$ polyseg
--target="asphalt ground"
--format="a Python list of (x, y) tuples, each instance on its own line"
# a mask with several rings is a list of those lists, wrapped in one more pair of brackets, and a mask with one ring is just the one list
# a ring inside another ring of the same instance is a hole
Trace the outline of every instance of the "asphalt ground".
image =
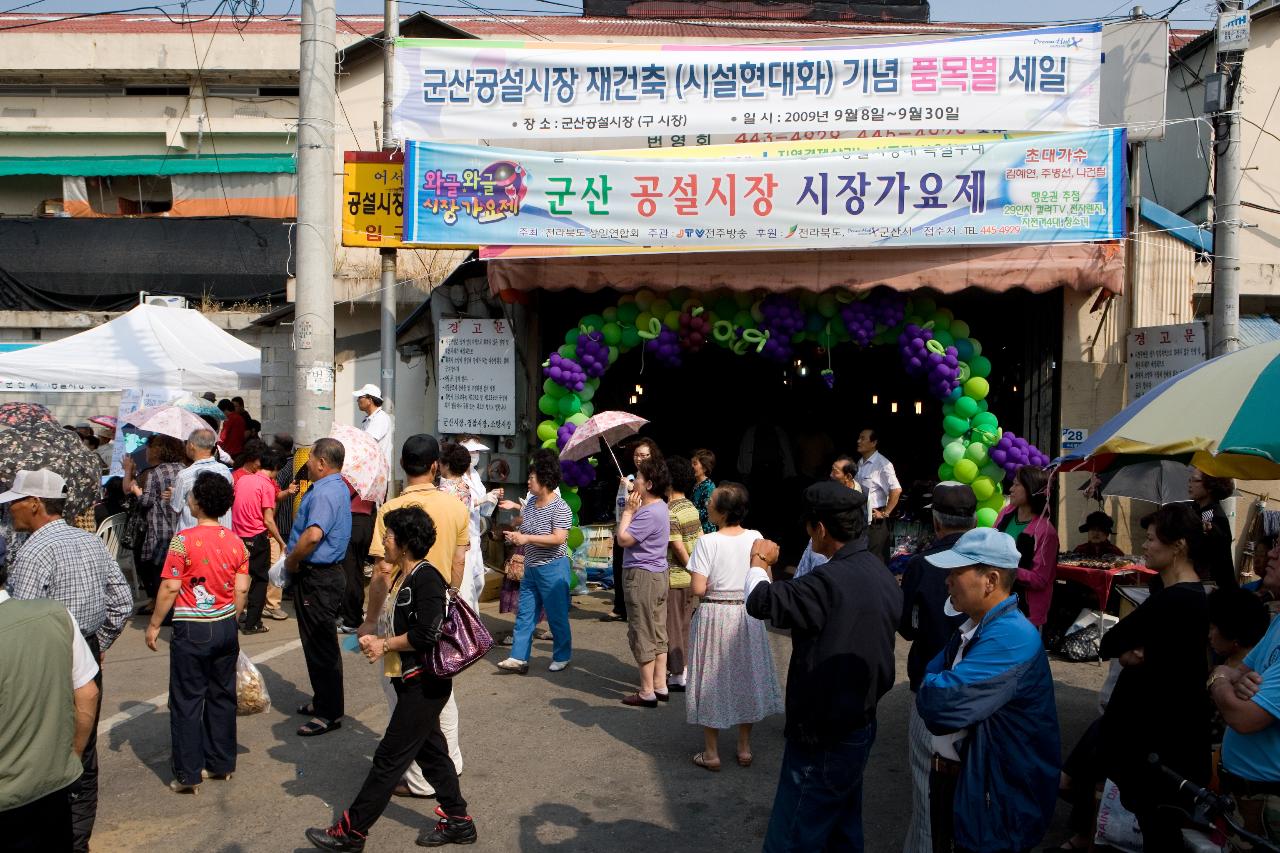
[[(573, 666), (561, 673), (549, 673), (550, 642), (536, 641), (528, 676), (503, 673), (495, 667), (507, 650), (498, 648), (455, 680), (465, 767), (460, 781), (480, 836), (476, 851), (758, 851), (764, 837), (783, 746), (781, 714), (757, 724), (753, 736), (754, 765), (744, 769), (733, 762), (733, 734), (722, 734), (723, 770), (714, 774), (694, 766), (690, 758), (703, 747), (700, 729), (687, 723), (682, 694), (655, 710), (626, 708), (618, 700), (635, 689), (637, 673), (626, 644), (624, 624), (598, 622), (612, 596), (599, 592), (575, 598)], [(362, 782), (388, 718), (379, 667), (354, 654), (344, 654), (347, 716), (341, 729), (320, 737), (300, 739), (293, 732), (303, 719), (291, 712), (310, 697), (295, 621), (268, 621), (269, 633), (241, 638), (241, 648), (260, 664), (273, 704), (268, 712), (238, 719), (239, 764), (232, 782), (205, 782), (196, 796), (170, 793), (167, 629), (155, 654), (143, 644), (144, 617), (135, 618), (107, 655), (99, 744), (101, 769), (99, 810), (92, 850), (171, 853), (311, 850), (302, 835), (306, 827), (326, 825), (349, 804)], [(867, 851), (899, 851), (910, 819), (910, 774), (907, 762), (906, 642), (898, 641), (898, 684), (879, 704), (877, 740), (866, 772), (864, 805)], [(1096, 697), (1106, 670), (1097, 664), (1053, 662), (1065, 751), (1097, 714)], [(434, 823), (432, 800), (396, 798), (373, 829), (366, 850), (409, 851), (420, 831)], [(512, 614), (497, 614), (497, 602), (482, 604), (482, 613), (495, 635), (510, 629)], [(784, 677), (791, 644), (785, 633), (771, 635), (778, 672)], [(1065, 838), (1065, 804), (1061, 804), (1045, 845)]]

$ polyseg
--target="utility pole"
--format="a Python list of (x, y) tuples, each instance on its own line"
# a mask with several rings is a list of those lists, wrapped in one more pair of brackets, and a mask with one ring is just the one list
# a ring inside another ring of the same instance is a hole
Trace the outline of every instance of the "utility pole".
[[(395, 393), (396, 371), (396, 311), (397, 249), (383, 247), (380, 251), (381, 261), (380, 292), (380, 386), (386, 402), (393, 402)], [(384, 48), (382, 138), (383, 152), (396, 150), (396, 144), (392, 130), (395, 63), (394, 59), (395, 42), (399, 35), (398, 0), (385, 0), (384, 15), (384, 34), (386, 41)], [(393, 416), (389, 440), (395, 448), (395, 420)]]
[(334, 211), (336, 43), (336, 0), (302, 0), (301, 19), (297, 177), (298, 217), (295, 235), (295, 268), (294, 377), (295, 441), (303, 448), (328, 435), (334, 418), (334, 315), (333, 282), (335, 248)]
[[(1240, 190), (1243, 177), (1241, 131), (1237, 93), (1244, 52), (1221, 45), (1221, 28), (1218, 29), (1219, 41), (1217, 53), (1217, 77), (1220, 87), (1219, 109), (1214, 118), (1214, 160), (1215, 166), (1214, 213), (1213, 318), (1211, 341), (1211, 356), (1221, 355), (1240, 349), (1238, 333), (1241, 271), (1239, 244), (1241, 220)], [(1218, 0), (1219, 14), (1246, 15), (1242, 0)]]

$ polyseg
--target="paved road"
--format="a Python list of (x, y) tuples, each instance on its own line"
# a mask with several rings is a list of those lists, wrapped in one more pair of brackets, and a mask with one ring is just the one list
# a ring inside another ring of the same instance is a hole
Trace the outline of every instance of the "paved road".
[[(462, 716), (463, 788), (481, 838), (476, 851), (745, 851), (758, 849), (765, 830), (781, 755), (783, 719), (778, 715), (755, 727), (755, 765), (746, 770), (728, 761), (717, 775), (692, 766), (690, 757), (701, 748), (701, 732), (685, 722), (682, 696), (656, 710), (627, 708), (617, 703), (636, 683), (623, 625), (596, 621), (610, 603), (600, 593), (575, 600), (573, 667), (560, 674), (547, 673), (551, 644), (537, 641), (528, 677), (500, 674), (494, 665), (502, 657), (497, 649), (455, 682)], [(142, 618), (135, 620), (108, 655), (100, 741), (102, 797), (93, 849), (97, 853), (266, 852), (309, 850), (301, 835), (305, 827), (325, 824), (351, 802), (388, 718), (377, 669), (355, 654), (345, 655), (347, 718), (341, 731), (306, 740), (292, 734), (300, 720), (289, 712), (307, 698), (305, 669), (294, 622), (270, 622), (270, 633), (242, 639), (242, 648), (262, 663), (274, 705), (268, 713), (239, 719), (240, 757), (233, 782), (204, 784), (196, 797), (170, 793), (168, 713), (163, 704), (168, 682), (168, 654), (145, 649)], [(898, 643), (899, 684), (881, 703), (879, 735), (866, 776), (867, 849), (875, 853), (900, 850), (909, 814), (910, 777), (906, 765), (905, 643)], [(1097, 665), (1054, 663), (1058, 705), (1068, 747), (1091, 720), (1104, 670)], [(411, 850), (418, 832), (431, 822), (432, 801), (395, 799), (374, 829), (368, 850)], [(511, 621), (491, 603), (481, 609), (494, 630), (506, 629)], [(778, 670), (784, 674), (790, 640), (773, 636)], [(1064, 817), (1062, 808), (1048, 842), (1060, 840)], [(734, 742), (725, 734), (721, 747), (731, 756)]]

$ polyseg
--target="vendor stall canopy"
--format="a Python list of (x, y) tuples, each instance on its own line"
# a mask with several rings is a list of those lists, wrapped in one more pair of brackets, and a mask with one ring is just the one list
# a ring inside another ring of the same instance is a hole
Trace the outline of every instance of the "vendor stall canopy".
[(67, 338), (15, 352), (0, 354), (0, 388), (7, 390), (72, 391), (101, 391), (151, 387), (177, 387), (196, 392), (212, 387), (248, 390), (260, 388), (260, 350), (233, 337), (195, 310), (141, 304), (129, 312), (106, 323)]

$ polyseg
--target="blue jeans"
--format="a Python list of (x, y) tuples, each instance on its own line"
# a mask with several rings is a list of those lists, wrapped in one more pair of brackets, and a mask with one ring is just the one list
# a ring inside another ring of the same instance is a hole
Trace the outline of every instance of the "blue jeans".
[(791, 740), (786, 741), (778, 785), (763, 848), (764, 853), (811, 853), (843, 851), (863, 852), (862, 790), (864, 769), (875, 738), (876, 725), (874, 721), (865, 727), (850, 733), (843, 741), (828, 748), (805, 746)]
[(516, 660), (529, 661), (533, 633), (540, 610), (545, 610), (549, 626), (553, 636), (553, 661), (567, 662), (571, 659), (572, 649), (570, 624), (568, 615), (570, 602), (569, 584), (571, 565), (566, 556), (547, 563), (526, 566), (520, 586), (520, 593), (511, 655)]

